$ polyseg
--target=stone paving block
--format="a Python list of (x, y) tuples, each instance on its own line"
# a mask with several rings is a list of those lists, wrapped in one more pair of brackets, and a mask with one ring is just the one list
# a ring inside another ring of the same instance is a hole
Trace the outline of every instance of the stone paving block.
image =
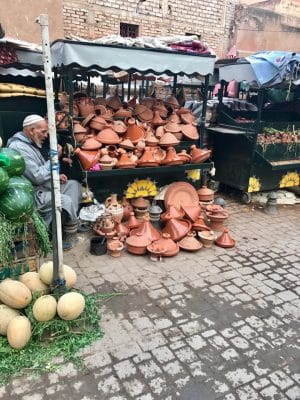
[(105, 352), (101, 352), (101, 353), (98, 352), (94, 354), (89, 356), (84, 359), (85, 366), (89, 369), (100, 368), (98, 367), (103, 367), (111, 363), (111, 359), (109, 355)]
[(250, 371), (245, 368), (237, 368), (237, 369), (229, 371), (225, 374), (226, 377), (233, 387), (237, 388), (235, 387), (241, 386), (254, 380), (255, 379), (255, 375)]
[(240, 400), (257, 400), (261, 399), (256, 390), (254, 390), (250, 385), (246, 385), (237, 389), (236, 391)]
[(285, 373), (283, 371), (277, 370), (269, 375), (269, 378), (273, 384), (277, 386), (283, 391), (294, 384), (294, 381)]
[(144, 352), (138, 355), (133, 358), (133, 361), (138, 364), (139, 363), (143, 361), (148, 360), (151, 358), (151, 354), (148, 352)]
[(174, 323), (170, 320), (166, 318), (159, 318), (154, 320), (154, 323), (157, 329), (161, 330), (164, 329), (171, 327), (173, 324)]
[(180, 327), (180, 328), (186, 336), (187, 335), (192, 335), (201, 331), (206, 328), (204, 327), (206, 326), (202, 325), (199, 321), (192, 321), (185, 324), (181, 324)]
[(149, 385), (154, 393), (160, 396), (161, 396), (166, 392), (168, 391), (168, 385), (166, 379), (161, 377), (160, 377), (152, 379), (149, 383)]
[(276, 387), (273, 385), (271, 385), (261, 390), (260, 394), (264, 399), (269, 400), (285, 400), (287, 399), (285, 395)]
[(162, 373), (162, 371), (160, 367), (152, 360), (149, 360), (145, 362), (138, 365), (138, 367), (145, 379), (153, 378), (155, 376), (161, 373)]
[(239, 355), (233, 348), (230, 348), (221, 353), (221, 357), (222, 357), (227, 361), (234, 361), (238, 360), (240, 356)]
[(136, 368), (133, 363), (128, 360), (124, 360), (126, 361), (123, 361), (114, 365), (114, 368), (118, 377), (121, 379), (125, 379), (128, 378), (136, 373)]
[(165, 344), (167, 342), (163, 335), (160, 333), (153, 333), (147, 336), (143, 336), (140, 340), (139, 338), (138, 343), (141, 348), (144, 352), (146, 351), (150, 351)]
[(157, 348), (153, 350), (152, 349), (152, 353), (157, 360), (162, 364), (167, 362), (175, 358), (175, 357), (173, 353), (167, 346), (164, 346), (162, 347)]
[(178, 360), (175, 360), (163, 365), (162, 367), (163, 369), (168, 375), (173, 376), (177, 375), (183, 372), (184, 370), (184, 369)]
[(198, 350), (206, 346), (207, 344), (207, 342), (199, 335), (194, 335), (192, 336), (187, 338), (186, 340), (190, 347), (191, 347), (195, 350)]
[(176, 357), (183, 363), (189, 363), (196, 360), (197, 359), (197, 355), (192, 351), (192, 349), (186, 346), (187, 347), (183, 347), (176, 351), (175, 352)]
[(136, 379), (130, 379), (132, 380), (128, 380), (123, 383), (125, 389), (129, 396), (130, 396), (134, 397), (139, 395), (144, 391), (145, 387), (145, 386), (140, 380)]
[(120, 386), (116, 377), (112, 376), (111, 376), (104, 378), (98, 382), (98, 391), (104, 395), (111, 395), (117, 393), (119, 390), (120, 392)]
[(299, 400), (300, 398), (300, 386), (293, 386), (287, 390), (286, 395), (290, 400)]
[(277, 293), (277, 296), (283, 300), (284, 302), (285, 300), (285, 302), (294, 300), (298, 298), (296, 294), (296, 293), (293, 292), (289, 290), (288, 290), (281, 292)]
[(266, 378), (261, 378), (256, 381), (252, 382), (252, 387), (253, 385), (254, 389), (259, 390), (269, 385), (270, 385), (270, 380)]

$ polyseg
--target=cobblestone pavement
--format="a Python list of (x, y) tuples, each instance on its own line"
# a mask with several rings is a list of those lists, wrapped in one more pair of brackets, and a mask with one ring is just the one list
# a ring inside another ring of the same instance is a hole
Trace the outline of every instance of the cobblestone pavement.
[(299, 341), (300, 291), (299, 279), (300, 265), (299, 247), (300, 229), (300, 205), (281, 207), (277, 216), (269, 216), (258, 210), (230, 201), (228, 208), (231, 214), (228, 225), (237, 241), (237, 248), (229, 250), (219, 248), (205, 249), (195, 254), (181, 252), (178, 256), (160, 263), (153, 263), (146, 257), (131, 256), (125, 253), (118, 259), (113, 259), (108, 256), (94, 257), (88, 253), (89, 239), (82, 237), (75, 252), (66, 254), (65, 263), (76, 266), (79, 278), (79, 287), (89, 293), (98, 292), (125, 291), (127, 295), (115, 297), (102, 307), (102, 326), (106, 336), (82, 352), (86, 368), (78, 371), (72, 364), (64, 365), (59, 372), (45, 375), (39, 378), (23, 378), (11, 380), (10, 384), (0, 389), (0, 399), (40, 400), (45, 399), (99, 399), (122, 400), (126, 399), (147, 400), (155, 399), (210, 400), (300, 399), (300, 362)]

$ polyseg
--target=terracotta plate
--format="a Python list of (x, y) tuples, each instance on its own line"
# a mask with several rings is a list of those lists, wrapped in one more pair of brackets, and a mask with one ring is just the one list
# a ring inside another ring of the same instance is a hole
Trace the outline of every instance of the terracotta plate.
[(199, 200), (197, 192), (195, 188), (190, 184), (186, 182), (175, 182), (169, 186), (165, 194), (164, 201), (166, 209), (169, 205), (173, 205), (180, 209), (182, 206), (195, 206), (199, 204)]

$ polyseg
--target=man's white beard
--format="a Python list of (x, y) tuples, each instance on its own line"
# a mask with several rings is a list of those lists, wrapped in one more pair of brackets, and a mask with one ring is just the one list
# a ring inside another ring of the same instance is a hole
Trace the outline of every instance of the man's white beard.
[(38, 148), (42, 148), (42, 142), (40, 140), (39, 141), (37, 137), (33, 136), (32, 141), (33, 139), (33, 141), (36, 145)]

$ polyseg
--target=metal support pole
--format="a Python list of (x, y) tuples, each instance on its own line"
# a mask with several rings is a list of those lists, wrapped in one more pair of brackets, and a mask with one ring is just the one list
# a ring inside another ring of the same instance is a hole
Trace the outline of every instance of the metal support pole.
[(43, 56), (45, 79), (47, 103), (48, 120), (50, 144), (50, 153), (52, 185), (52, 193), (54, 205), (52, 208), (52, 216), (56, 230), (53, 232), (57, 246), (53, 246), (53, 279), (52, 284), (54, 287), (59, 286), (64, 286), (65, 283), (63, 271), (63, 251), (62, 244), (61, 209), (60, 179), (59, 176), (59, 164), (57, 146), (54, 103), (54, 98), (52, 77), (51, 62), (50, 47), (48, 25), (48, 16), (42, 13), (37, 20), (41, 27), (42, 40)]
[(205, 81), (203, 95), (203, 103), (201, 116), (201, 120), (199, 130), (199, 145), (201, 149), (203, 145), (203, 140), (205, 129), (206, 116), (207, 104), (208, 91), (209, 83), (209, 75), (206, 75), (205, 77)]
[(127, 100), (128, 100), (130, 99), (131, 85), (132, 74), (130, 72), (128, 75), (128, 83), (127, 96)]
[(177, 81), (177, 74), (175, 74), (173, 78), (173, 87), (172, 92), (175, 96), (176, 95)]

